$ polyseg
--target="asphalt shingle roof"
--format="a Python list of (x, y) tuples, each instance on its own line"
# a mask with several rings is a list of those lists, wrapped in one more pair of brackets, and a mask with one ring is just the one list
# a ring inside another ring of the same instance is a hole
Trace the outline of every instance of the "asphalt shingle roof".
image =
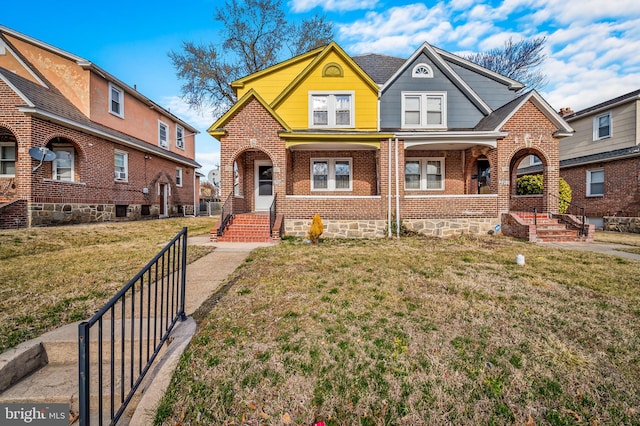
[(353, 56), (352, 58), (362, 69), (366, 73), (378, 84), (380, 85), (384, 84), (387, 80), (393, 76), (395, 72), (405, 64), (407, 58), (402, 58), (377, 54), (365, 54), (363, 55)]

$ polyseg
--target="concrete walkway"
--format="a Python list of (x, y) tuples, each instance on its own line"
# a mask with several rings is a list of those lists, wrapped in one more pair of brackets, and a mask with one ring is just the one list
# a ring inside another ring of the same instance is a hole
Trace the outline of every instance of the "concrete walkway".
[(621, 257), (627, 259), (640, 261), (640, 255), (623, 251), (621, 250), (633, 248), (633, 246), (618, 244), (600, 242), (584, 243), (575, 242), (567, 243), (553, 243), (538, 243), (539, 245), (554, 248), (583, 251), (587, 251), (604, 254)]
[[(219, 289), (229, 275), (243, 263), (251, 251), (259, 247), (271, 246), (275, 243), (211, 243), (207, 234), (188, 238), (188, 245), (199, 245), (216, 247), (214, 251), (187, 266), (187, 273), (185, 311), (190, 319), (178, 324), (172, 333), (172, 342), (156, 367), (151, 371), (142, 395), (128, 424), (130, 425), (143, 426), (153, 423), (152, 419), (160, 399), (164, 396), (174, 371), (182, 354), (196, 331), (196, 324), (191, 316), (213, 293)], [(118, 424), (127, 424), (125, 419)]]

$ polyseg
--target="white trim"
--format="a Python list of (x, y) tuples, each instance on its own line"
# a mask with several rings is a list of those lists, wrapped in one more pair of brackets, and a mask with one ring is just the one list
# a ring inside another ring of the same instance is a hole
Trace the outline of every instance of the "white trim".
[[(75, 182), (75, 148), (71, 145), (62, 145), (56, 146), (54, 145), (51, 150), (56, 153), (56, 157), (52, 163), (52, 180), (56, 181), (71, 182)], [(70, 179), (58, 179), (58, 160), (57, 156), (58, 152), (67, 152), (70, 156)]]
[[(418, 63), (413, 67), (412, 72), (412, 77), (415, 78), (433, 78), (434, 76), (433, 70), (431, 66), (425, 63)], [(422, 69), (426, 70), (426, 72), (420, 72), (418, 71)]]
[(440, 194), (434, 195), (405, 195), (404, 198), (409, 199), (409, 198), (414, 199), (419, 199), (440, 198), (470, 198), (468, 199), (475, 198), (497, 198), (499, 194), (450, 194), (446, 195)]
[(0, 155), (2, 151), (1, 148), (4, 147), (13, 147), (14, 149), (14, 156), (13, 160), (6, 159), (2, 159), (1, 154), (0, 157), (0, 165), (4, 162), (10, 163), (9, 162), (13, 161), (14, 165), (14, 173), (12, 174), (4, 174), (0, 173), (0, 177), (3, 178), (13, 178), (17, 175), (15, 175), (15, 171), (17, 159), (18, 150), (18, 146), (17, 142), (12, 142), (9, 141), (5, 142), (0, 142)]
[[(19, 57), (21, 56), (16, 55), (14, 51), (2, 40), (0, 38), (0, 49), (4, 49), (6, 54), (7, 50), (13, 57), (42, 87), (49, 88), (42, 79), (40, 79), (38, 75)], [(0, 28), (1, 30), (1, 25)]]
[[(121, 88), (110, 82), (109, 81), (108, 88), (109, 92), (108, 97), (108, 109), (111, 114), (124, 119), (124, 105), (125, 91)], [(113, 93), (114, 91), (119, 94), (118, 104), (120, 111), (117, 112), (112, 109), (113, 97)]]
[(178, 187), (182, 187), (183, 185), (183, 169), (180, 167), (176, 167), (176, 186)]
[(285, 199), (286, 198), (293, 199), (311, 199), (315, 200), (328, 199), (381, 199), (381, 196), (361, 196), (349, 195), (345, 196), (329, 195), (286, 195)]
[[(612, 121), (612, 112), (610, 110), (602, 114), (595, 115), (593, 118), (593, 141), (598, 141), (604, 139), (610, 138), (613, 136)], [(607, 135), (603, 136), (599, 136), (599, 128), (600, 130), (599, 121), (600, 118), (607, 116), (608, 118), (608, 123), (609, 131)]]
[[(344, 91), (308, 91), (308, 128), (355, 128), (355, 91), (351, 90)], [(336, 124), (336, 96), (350, 96), (350, 116), (348, 125), (340, 125)], [(327, 96), (327, 125), (318, 125), (314, 124), (313, 96)]]
[[(604, 196), (604, 185), (605, 183), (604, 168), (598, 168), (596, 169), (591, 169), (586, 171), (586, 189), (585, 193), (587, 197), (600, 197)], [(592, 173), (594, 173), (595, 172), (602, 172), (603, 178), (603, 188), (602, 193), (598, 193), (594, 194), (591, 193), (591, 185)]]
[[(184, 129), (185, 128), (180, 125), (176, 124), (176, 136), (175, 140), (176, 148), (183, 150), (185, 150), (185, 133)], [(178, 135), (179, 131), (181, 131), (181, 135), (180, 136)], [(179, 145), (179, 141), (181, 142)]]
[[(310, 158), (310, 190), (313, 192), (320, 192), (324, 191), (347, 192), (353, 190), (353, 159), (348, 157), (342, 157), (338, 158)], [(349, 188), (336, 188), (336, 161), (348, 162), (349, 166)], [(314, 188), (314, 162), (327, 162), (327, 188)]]
[[(404, 129), (447, 129), (447, 92), (426, 92), (404, 91), (401, 94), (401, 127)], [(420, 117), (420, 124), (406, 124), (406, 97), (420, 97), (420, 103), (419, 111)], [(441, 116), (441, 123), (433, 125), (428, 124), (428, 98), (435, 98), (437, 97), (441, 99), (441, 108), (440, 112)]]
[[(158, 146), (163, 149), (168, 150), (170, 149), (169, 132), (170, 128), (169, 125), (161, 120), (158, 120)], [(163, 126), (165, 129), (165, 136), (166, 138), (163, 144), (163, 141), (161, 137), (161, 130)]]
[[(116, 149), (114, 151), (114, 181), (119, 182), (128, 182), (128, 152)], [(116, 154), (123, 155), (124, 165), (124, 172), (120, 172), (115, 170), (115, 155), (118, 155)], [(124, 178), (122, 177), (122, 173), (124, 173)]]
[[(405, 161), (403, 175), (404, 173), (404, 188), (406, 192), (419, 191), (444, 191), (446, 178), (445, 167), (445, 157), (409, 157), (405, 156), (404, 161)], [(406, 183), (406, 165), (408, 161), (418, 162), (420, 170), (419, 188), (407, 188)], [(436, 161), (440, 163), (440, 173), (441, 179), (439, 188), (428, 188), (427, 172), (428, 162), (434, 162)]]
[[(274, 199), (275, 195), (274, 173), (273, 170), (274, 166), (272, 160), (254, 160), (254, 193), (255, 211), (269, 211)], [(260, 176), (259, 174), (260, 168), (265, 166), (270, 167), (271, 169), (271, 195), (260, 195)]]

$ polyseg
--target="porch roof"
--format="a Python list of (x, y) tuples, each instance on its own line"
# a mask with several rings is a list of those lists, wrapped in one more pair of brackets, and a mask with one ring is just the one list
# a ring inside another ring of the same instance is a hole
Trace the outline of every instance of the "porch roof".
[(380, 149), (381, 140), (386, 140), (393, 135), (389, 134), (374, 132), (351, 132), (337, 131), (333, 132), (329, 131), (320, 133), (316, 132), (285, 131), (278, 134), (285, 140), (285, 145), (287, 149), (298, 150), (363, 150)]
[(497, 148), (497, 140), (505, 137), (508, 133), (497, 131), (452, 131), (448, 132), (436, 131), (430, 132), (403, 132), (394, 134), (394, 137), (404, 140), (405, 149), (410, 150), (424, 149), (433, 150), (460, 150), (470, 148), (474, 146), (486, 146), (492, 148)]

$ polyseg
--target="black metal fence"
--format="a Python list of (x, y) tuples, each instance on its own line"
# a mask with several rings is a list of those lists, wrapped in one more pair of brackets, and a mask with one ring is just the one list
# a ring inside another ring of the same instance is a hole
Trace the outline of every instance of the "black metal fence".
[(161, 351), (177, 321), (186, 319), (185, 310), (186, 259), (187, 249), (187, 228), (185, 227), (124, 287), (101, 309), (89, 320), (79, 324), (79, 403), (80, 425), (85, 426), (93, 421), (98, 424), (116, 424), (121, 417), (157, 356)]

